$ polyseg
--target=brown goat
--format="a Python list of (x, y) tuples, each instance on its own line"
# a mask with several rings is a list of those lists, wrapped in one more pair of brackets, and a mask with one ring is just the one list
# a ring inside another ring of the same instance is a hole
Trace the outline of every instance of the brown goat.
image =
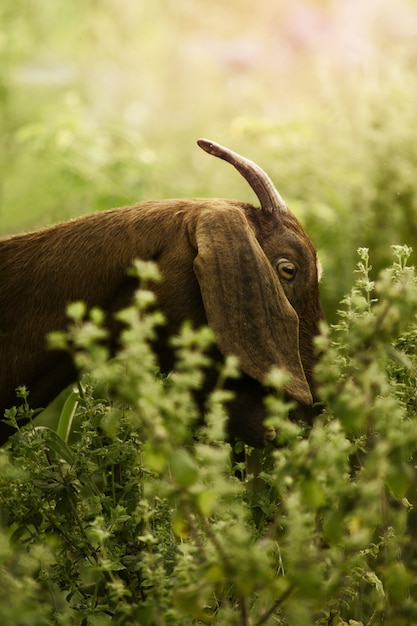
[[(136, 205), (92, 214), (36, 231), (0, 240), (0, 413), (16, 403), (15, 388), (21, 385), (29, 387), (31, 407), (45, 406), (78, 376), (67, 354), (47, 350), (46, 336), (49, 331), (66, 328), (66, 303), (82, 300), (89, 306), (101, 307), (111, 320), (113, 313), (128, 305), (137, 284), (126, 272), (136, 258), (156, 261), (163, 278), (155, 287), (158, 305), (168, 321), (156, 348), (164, 372), (173, 367), (173, 356), (165, 338), (177, 332), (184, 320), (190, 320), (196, 327), (208, 323), (217, 337), (217, 359), (231, 353), (238, 357), (242, 374), (240, 380), (229, 382), (236, 398), (229, 404), (229, 433), (254, 446), (264, 446), (266, 441), (263, 380), (273, 365), (283, 368), (291, 377), (285, 393), (298, 404), (293, 416), (311, 420), (314, 393), (313, 368), (315, 361), (313, 339), (323, 316), (319, 298), (317, 256), (309, 238), (283, 201), (267, 175), (254, 163), (213, 142), (200, 139), (199, 144), (204, 150), (233, 164), (249, 183), (260, 200), (261, 209), (241, 202), (221, 199), (177, 199), (142, 202)], [(0, 424), (0, 442), (5, 442), (13, 431), (6, 425)], [(211, 382), (208, 374), (205, 392), (209, 390)]]

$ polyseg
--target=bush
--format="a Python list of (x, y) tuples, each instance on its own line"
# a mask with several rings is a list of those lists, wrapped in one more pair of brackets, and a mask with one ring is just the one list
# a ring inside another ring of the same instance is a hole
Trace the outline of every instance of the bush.
[[(175, 341), (178, 352), (177, 368), (167, 379), (160, 376), (150, 343), (162, 316), (148, 311), (153, 296), (143, 284), (132, 307), (120, 314), (126, 326), (122, 336), (122, 348), (114, 359), (108, 359), (100, 311), (86, 312), (81, 302), (69, 308), (72, 324), (69, 333), (52, 336), (55, 346), (67, 345), (83, 374), (82, 384), (69, 396), (55, 431), (32, 422), (15, 434), (8, 450), (1, 450), (1, 558), (2, 580), (0, 615), (4, 623), (105, 625), (110, 624), (277, 624), (292, 626), (311, 624), (413, 624), (417, 619), (417, 550), (414, 537), (417, 433), (414, 422), (416, 410), (417, 279), (413, 268), (407, 265), (410, 249), (396, 246), (394, 263), (371, 282), (368, 252), (361, 248), (355, 286), (344, 300), (337, 325), (324, 329), (317, 348), (324, 352), (317, 373), (326, 409), (311, 428), (288, 422), (280, 388), (281, 376), (270, 376), (277, 390), (268, 400), (271, 424), (278, 430), (277, 448), (261, 453), (247, 449), (250, 465), (261, 464), (255, 483), (251, 474), (242, 481), (234, 476), (229, 446), (223, 441), (225, 376), (235, 375), (233, 359), (219, 373), (218, 386), (208, 401), (206, 425), (199, 425), (192, 391), (199, 387), (212, 337), (207, 328), (195, 331), (187, 326)], [(16, 421), (16, 409), (7, 412), (9, 421)], [(27, 402), (22, 411), (32, 414)]]

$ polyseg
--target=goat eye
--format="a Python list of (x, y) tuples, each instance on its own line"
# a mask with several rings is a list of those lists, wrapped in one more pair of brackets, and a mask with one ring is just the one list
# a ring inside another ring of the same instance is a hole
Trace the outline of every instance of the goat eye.
[(280, 259), (277, 264), (277, 270), (280, 276), (287, 281), (293, 280), (296, 274), (297, 269), (294, 263), (286, 259)]

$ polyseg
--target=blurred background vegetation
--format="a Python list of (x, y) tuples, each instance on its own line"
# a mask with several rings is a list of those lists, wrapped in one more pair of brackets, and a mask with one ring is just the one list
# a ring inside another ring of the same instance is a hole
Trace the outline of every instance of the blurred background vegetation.
[(391, 261), (391, 243), (417, 247), (417, 134), (416, 123), (417, 97), (417, 2), (409, 0), (227, 0), (151, 0), (2, 0), (0, 7), (0, 235), (11, 234), (86, 213), (152, 198), (194, 196), (222, 196), (254, 201), (251, 190), (231, 167), (209, 158), (194, 143), (202, 135), (223, 143), (258, 162), (269, 174), (318, 247), (325, 271), (322, 292), (327, 315), (331, 322), (342, 296), (349, 291), (359, 247), (369, 247), (375, 272)]

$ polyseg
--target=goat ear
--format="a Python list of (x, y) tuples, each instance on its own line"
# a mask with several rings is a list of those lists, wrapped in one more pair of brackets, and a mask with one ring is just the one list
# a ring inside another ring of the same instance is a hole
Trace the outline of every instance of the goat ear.
[(299, 352), (298, 316), (286, 297), (282, 285), (255, 236), (253, 229), (242, 212), (229, 207), (225, 212), (221, 209), (204, 211), (195, 223), (195, 231), (190, 234), (197, 252), (194, 262), (194, 270), (198, 280), (208, 322), (215, 333), (222, 354), (234, 354), (239, 358), (240, 366), (245, 373), (262, 383), (273, 366), (283, 368), (292, 378), (285, 389), (292, 398), (304, 404), (312, 404), (311, 392), (304, 373)]

